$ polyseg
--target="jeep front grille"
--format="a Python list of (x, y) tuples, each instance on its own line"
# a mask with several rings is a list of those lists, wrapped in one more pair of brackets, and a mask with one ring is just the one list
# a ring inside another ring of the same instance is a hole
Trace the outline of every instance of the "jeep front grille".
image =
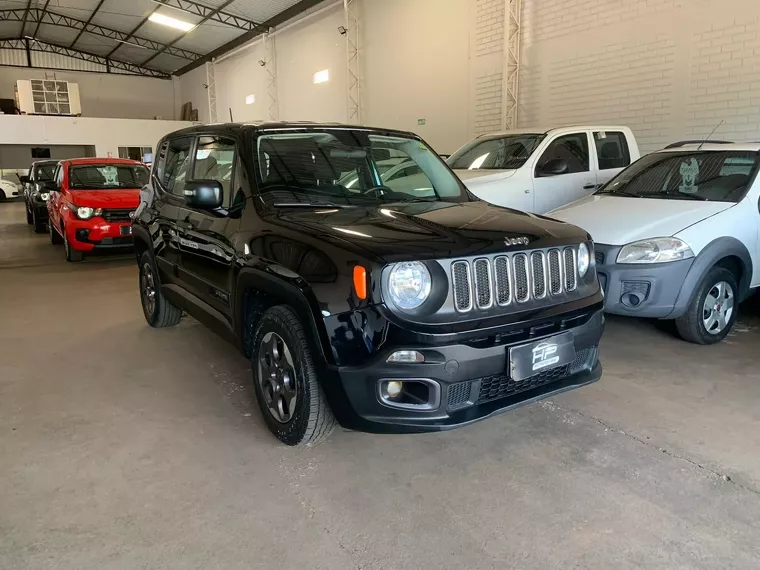
[(525, 253), (521, 252), (509, 255), (502, 254), (494, 257), (480, 257), (472, 261), (458, 260), (452, 263), (451, 268), (452, 287), (455, 307), (458, 312), (468, 312), (474, 309), (488, 309), (495, 304), (501, 306), (558, 296), (575, 290), (577, 286), (576, 260), (577, 256), (574, 247), (556, 248)]

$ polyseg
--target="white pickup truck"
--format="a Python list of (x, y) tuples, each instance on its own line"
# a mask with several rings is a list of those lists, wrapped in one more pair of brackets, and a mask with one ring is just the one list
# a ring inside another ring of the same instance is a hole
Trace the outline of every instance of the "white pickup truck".
[(472, 140), (448, 158), (447, 162), (472, 193), (490, 203), (523, 211), (543, 214), (589, 195), (623, 169), (640, 157), (638, 145), (630, 128), (619, 126), (574, 126), (546, 130), (538, 129), (524, 129), (484, 135)]

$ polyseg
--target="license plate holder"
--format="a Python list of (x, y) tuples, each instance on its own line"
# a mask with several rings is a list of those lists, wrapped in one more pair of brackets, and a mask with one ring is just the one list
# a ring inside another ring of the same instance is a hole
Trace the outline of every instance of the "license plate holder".
[(131, 236), (132, 234), (132, 226), (130, 225), (120, 226), (120, 235), (125, 236)]
[(508, 352), (510, 377), (515, 381), (521, 381), (545, 371), (571, 363), (575, 358), (574, 337), (570, 331), (531, 343), (509, 348)]

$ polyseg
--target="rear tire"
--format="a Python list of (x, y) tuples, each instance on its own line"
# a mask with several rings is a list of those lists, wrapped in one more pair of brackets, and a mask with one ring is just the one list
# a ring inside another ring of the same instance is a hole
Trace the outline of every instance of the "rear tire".
[(77, 263), (82, 261), (84, 257), (83, 252), (73, 250), (68, 239), (65, 228), (63, 228), (63, 236), (64, 248), (67, 262)]
[(4, 202), (6, 200), (6, 196), (3, 190), (0, 190), (0, 202)]
[(703, 345), (714, 344), (724, 339), (730, 331), (735, 321), (738, 311), (738, 304), (739, 300), (736, 276), (727, 269), (715, 266), (709, 271), (693, 296), (684, 314), (674, 321), (679, 334), (686, 341)]
[(149, 251), (145, 251), (139, 259), (139, 286), (141, 302), (145, 318), (149, 325), (154, 328), (163, 328), (177, 325), (181, 321), (182, 311), (167, 300), (161, 291), (158, 275), (154, 261)]
[(40, 219), (36, 211), (32, 215), (32, 220), (34, 227), (34, 232), (40, 234), (45, 233), (46, 229), (46, 225), (47, 225), (45, 221)]
[(27, 204), (26, 211), (26, 216), (27, 224), (31, 225), (32, 223), (33, 225), (33, 215), (28, 208), (28, 206)]
[(304, 327), (292, 309), (284, 305), (269, 308), (257, 323), (253, 337), (252, 365), (254, 385), (261, 413), (271, 432), (286, 445), (298, 445), (314, 443), (326, 439), (334, 430), (336, 422), (323, 391), (317, 379), (317, 371)]
[(50, 241), (51, 245), (60, 245), (63, 243), (63, 239), (54, 226), (50, 220), (48, 226)]

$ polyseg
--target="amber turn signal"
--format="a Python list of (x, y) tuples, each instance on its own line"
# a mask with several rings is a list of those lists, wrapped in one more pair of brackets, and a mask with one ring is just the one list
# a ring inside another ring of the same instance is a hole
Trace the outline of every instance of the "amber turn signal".
[(363, 300), (367, 299), (367, 273), (365, 268), (357, 265), (353, 270), (353, 282), (356, 295), (358, 298)]

